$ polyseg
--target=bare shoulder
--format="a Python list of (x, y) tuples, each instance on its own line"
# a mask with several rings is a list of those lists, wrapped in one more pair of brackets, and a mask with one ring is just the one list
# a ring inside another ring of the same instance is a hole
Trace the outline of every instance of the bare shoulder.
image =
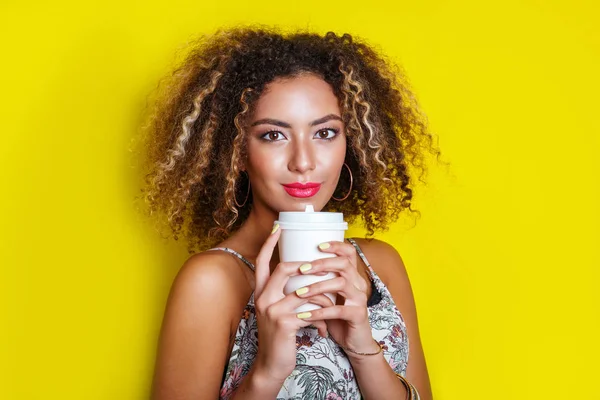
[(166, 311), (166, 317), (168, 313), (181, 312), (190, 312), (188, 308), (196, 308), (204, 303), (211, 304), (219, 308), (225, 308), (229, 305), (234, 305), (248, 299), (243, 299), (248, 286), (243, 273), (232, 256), (222, 252), (211, 251), (196, 254), (189, 257), (181, 267), (172, 284)]
[(393, 246), (386, 242), (376, 239), (355, 238), (354, 239), (377, 274), (388, 287), (396, 279), (409, 280), (404, 263), (398, 251)]
[(240, 317), (249, 289), (242, 271), (232, 257), (224, 253), (216, 252), (205, 252), (191, 256), (186, 260), (173, 282), (165, 310), (157, 352), (152, 399), (185, 398), (218, 398), (220, 384), (229, 349), (232, 322)]
[(246, 282), (243, 274), (234, 258), (230, 255), (223, 252), (211, 251), (195, 254), (189, 257), (184, 263), (180, 269), (173, 283), (171, 290), (171, 295), (177, 292), (184, 291), (190, 291), (190, 294), (195, 293), (199, 296), (208, 296), (212, 297), (216, 295), (223, 298), (234, 296), (240, 292)]

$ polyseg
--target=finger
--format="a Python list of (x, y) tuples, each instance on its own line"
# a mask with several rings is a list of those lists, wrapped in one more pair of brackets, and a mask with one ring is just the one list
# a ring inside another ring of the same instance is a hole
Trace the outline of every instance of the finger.
[(341, 257), (347, 257), (352, 260), (356, 258), (356, 251), (354, 247), (350, 244), (346, 242), (332, 241), (328, 242), (320, 243), (318, 247), (321, 252), (333, 254), (337, 255)]
[(277, 315), (290, 314), (294, 314), (296, 309), (301, 306), (310, 302), (311, 303), (318, 305), (322, 307), (327, 307), (335, 304), (326, 296), (322, 294), (313, 296), (309, 298), (305, 297), (301, 297), (295, 292), (294, 292), (287, 295), (282, 299), (272, 304), (269, 308)]
[(345, 271), (354, 272), (358, 273), (358, 270), (347, 257), (336, 256), (338, 257), (334, 257), (326, 258), (315, 260), (306, 265), (310, 265), (310, 268), (303, 265), (303, 268), (299, 271), (304, 274), (315, 274), (325, 272), (336, 272), (341, 273)]
[(310, 302), (311, 300), (307, 298), (303, 298), (298, 296), (294, 291), (281, 299), (273, 303), (269, 308), (269, 313), (274, 319), (282, 315), (296, 315), (296, 309), (301, 306)]
[(277, 319), (289, 316), (297, 316), (296, 309), (301, 306), (310, 302), (311, 303), (324, 307), (328, 307), (333, 305), (333, 303), (326, 295), (319, 295), (309, 298), (304, 298), (300, 297), (295, 293), (291, 293), (282, 299), (274, 303), (268, 308), (267, 313), (270, 319)]
[(329, 307), (335, 305), (333, 301), (330, 298), (323, 294), (318, 294), (307, 298), (303, 297), (301, 297), (301, 298), (306, 300), (311, 303), (322, 307)]
[(317, 321), (323, 320), (324, 321), (337, 319), (347, 321), (358, 325), (358, 324), (368, 320), (368, 314), (365, 307), (358, 306), (334, 305), (335, 306), (326, 307), (314, 310), (310, 312), (310, 316), (302, 319), (308, 321), (312, 321), (313, 325)]
[(358, 290), (365, 292), (368, 290), (368, 284), (358, 271), (358, 269), (345, 257), (331, 257), (333, 258), (328, 258), (316, 260), (310, 263), (310, 269), (305, 266), (300, 268), (300, 273), (308, 275), (308, 274), (321, 276), (331, 272), (336, 273), (346, 278), (350, 282), (351, 282), (356, 286)]
[(313, 321), (312, 323), (317, 329), (320, 336), (325, 338), (328, 337), (328, 330), (326, 322), (323, 320), (316, 320), (318, 321)]
[[(286, 329), (296, 330), (316, 323), (314, 321), (306, 319), (312, 316), (312, 311), (308, 312), (297, 312), (296, 308), (313, 301), (324, 307), (334, 304), (324, 295), (314, 297), (316, 299), (305, 299), (298, 297), (295, 293), (291, 293), (281, 300), (268, 307), (266, 314), (268, 318)], [(321, 327), (319, 330), (320, 334), (327, 335), (327, 328), (324, 321), (320, 321)]]
[(269, 265), (273, 252), (282, 231), (277, 223), (273, 228), (272, 232), (263, 245), (256, 259), (255, 274), (255, 297), (259, 297), (267, 283), (270, 276), (270, 265)]
[(367, 300), (366, 293), (360, 290), (356, 285), (351, 283), (342, 276), (336, 278), (330, 279), (312, 284), (303, 288), (298, 289), (296, 292), (299, 297), (305, 298), (326, 293), (340, 293), (347, 301), (356, 302), (356, 304), (366, 304)]
[(282, 296), (285, 286), (291, 276), (296, 276), (301, 275), (299, 267), (304, 263), (298, 262), (290, 262), (286, 263), (279, 263), (273, 272), (270, 276), (267, 283), (263, 288), (262, 295), (270, 299), (275, 299), (279, 300)]

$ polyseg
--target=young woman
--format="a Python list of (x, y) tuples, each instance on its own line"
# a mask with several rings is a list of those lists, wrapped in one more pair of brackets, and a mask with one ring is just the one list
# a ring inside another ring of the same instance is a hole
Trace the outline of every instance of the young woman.
[[(303, 211), (308, 203), (318, 211), (343, 211), (346, 222), (361, 218), (370, 234), (385, 227), (411, 206), (413, 178), (423, 172), (423, 151), (438, 153), (404, 77), (370, 47), (348, 35), (284, 34), (269, 30), (244, 28), (223, 31), (199, 40), (159, 92), (147, 128), (148, 176), (145, 194), (152, 214), (165, 215), (175, 238), (184, 233), (194, 254), (183, 265), (172, 286), (160, 336), (152, 399), (373, 399), (432, 398), (410, 282), (400, 256), (392, 246), (370, 238), (320, 244), (320, 250), (336, 256), (307, 263), (280, 263), (275, 248), (281, 231), (274, 222), (280, 211)], [(282, 290), (289, 276), (332, 272), (339, 272), (339, 277), (308, 286), (286, 296)], [(293, 311), (307, 301), (323, 307), (300, 315)], [(338, 303), (334, 305), (323, 293), (338, 292)]]

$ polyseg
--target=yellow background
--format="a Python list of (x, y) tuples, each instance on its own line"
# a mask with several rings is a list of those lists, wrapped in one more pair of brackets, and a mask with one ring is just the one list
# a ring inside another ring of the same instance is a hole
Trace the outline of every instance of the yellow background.
[(400, 250), (409, 271), (417, 303), (422, 335), (435, 399), (600, 399), (597, 383), (600, 353), (599, 238), (599, 100), (600, 42), (598, 10), (595, 1), (431, 1), (301, 2), (201, 1), (136, 2), (112, 1), (96, 2), (3, 2), (0, 6), (0, 135), (0, 262), (1, 266), (0, 399), (141, 399), (148, 398), (157, 336), (167, 293), (174, 274), (187, 256), (183, 245), (164, 242), (135, 214), (132, 199), (137, 192), (137, 173), (127, 149), (139, 121), (146, 95), (173, 62), (175, 52), (197, 33), (240, 22), (257, 22), (322, 31), (350, 32), (366, 38), (404, 66), (451, 166), (432, 168), (428, 187), (419, 189), (415, 206), (424, 214), (413, 229), (410, 221), (397, 224), (380, 237), (391, 242)]

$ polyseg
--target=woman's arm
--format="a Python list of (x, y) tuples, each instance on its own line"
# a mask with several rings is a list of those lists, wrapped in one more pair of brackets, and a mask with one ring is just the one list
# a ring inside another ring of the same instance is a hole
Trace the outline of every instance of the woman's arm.
[(407, 390), (403, 383), (399, 380), (381, 353), (377, 355), (358, 356), (346, 351), (350, 361), (358, 383), (362, 397), (366, 400), (395, 400), (407, 398)]
[[(390, 245), (384, 242), (376, 240), (361, 240), (357, 242), (374, 269), (388, 288), (397, 307), (401, 313), (406, 324), (409, 341), (409, 354), (406, 378), (417, 390), (422, 400), (432, 400), (432, 393), (423, 349), (420, 338), (416, 308), (411, 286), (405, 266), (398, 252)], [(393, 378), (397, 380), (389, 365), (377, 362), (377, 360), (363, 357), (360, 361), (354, 360), (353, 365), (362, 392), (366, 399), (383, 399), (381, 390), (382, 386), (378, 387), (374, 385), (371, 376), (379, 372), (381, 377), (391, 384)]]
[(229, 340), (232, 321), (240, 316), (245, 303), (242, 293), (247, 290), (240, 290), (246, 283), (241, 272), (234, 262), (223, 262), (224, 255), (203, 253), (192, 256), (185, 262), (173, 283), (165, 311), (158, 348), (152, 394), (152, 400), (195, 399), (208, 399), (213, 400), (219, 398), (220, 386), (229, 350)]

